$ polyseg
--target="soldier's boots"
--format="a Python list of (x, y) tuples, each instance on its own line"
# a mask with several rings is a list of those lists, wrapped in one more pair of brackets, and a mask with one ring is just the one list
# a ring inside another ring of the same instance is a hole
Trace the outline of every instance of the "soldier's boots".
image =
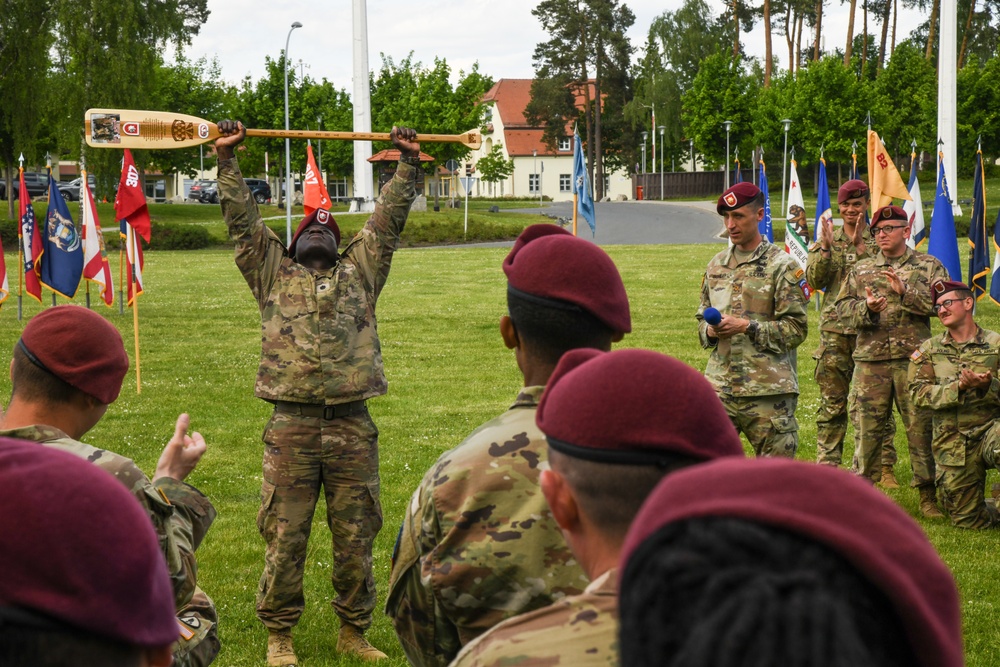
[(268, 667), (294, 667), (298, 662), (293, 647), (291, 631), (287, 630), (269, 630), (267, 654), (267, 663)]
[(936, 494), (934, 486), (925, 486), (919, 488), (919, 494), (920, 498), (919, 507), (921, 514), (926, 518), (944, 518), (944, 515), (938, 507), (936, 500)]
[(881, 486), (886, 489), (898, 489), (900, 486), (894, 474), (893, 466), (888, 465), (882, 465), (882, 473), (880, 483)]
[(363, 631), (351, 624), (344, 623), (340, 630), (337, 646), (337, 651), (344, 654), (354, 655), (365, 661), (375, 661), (387, 658), (386, 654), (374, 647), (364, 638)]

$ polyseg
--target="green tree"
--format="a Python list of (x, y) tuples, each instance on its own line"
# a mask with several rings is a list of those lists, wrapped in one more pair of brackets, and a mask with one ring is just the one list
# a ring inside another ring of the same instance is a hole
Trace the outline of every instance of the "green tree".
[(972, 158), (975, 153), (978, 139), (981, 135), (984, 154), (988, 163), (1000, 155), (1000, 116), (997, 111), (1000, 107), (1000, 56), (992, 58), (981, 64), (976, 56), (972, 56), (958, 73), (957, 80), (957, 130), (959, 173), (968, 174), (972, 172)]
[[(911, 141), (915, 140), (922, 150), (935, 151), (937, 127), (937, 82), (934, 65), (925, 59), (922, 49), (910, 42), (905, 42), (897, 46), (883, 70), (872, 84), (871, 106), (873, 125), (895, 157), (909, 153)], [(966, 121), (966, 114), (958, 115), (960, 126)]]
[(748, 142), (753, 136), (752, 122), (754, 117), (757, 95), (761, 87), (759, 79), (747, 70), (745, 61), (741, 58), (733, 59), (730, 53), (718, 53), (705, 59), (689, 90), (683, 96), (684, 121), (688, 131), (688, 136), (694, 140), (695, 149), (700, 153), (707, 167), (714, 168), (724, 164), (726, 156), (726, 131), (723, 121), (732, 121), (729, 135), (730, 147)]
[(492, 191), (495, 183), (500, 182), (514, 174), (514, 163), (513, 159), (505, 159), (503, 155), (503, 147), (502, 143), (497, 143), (492, 146), (490, 151), (476, 162), (476, 169), (483, 181), (489, 183)]

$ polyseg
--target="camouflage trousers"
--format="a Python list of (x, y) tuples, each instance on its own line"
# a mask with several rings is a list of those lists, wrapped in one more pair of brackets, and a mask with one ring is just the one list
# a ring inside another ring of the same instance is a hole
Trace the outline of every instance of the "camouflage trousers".
[(378, 430), (365, 410), (356, 415), (330, 420), (275, 412), (264, 431), (263, 478), (258, 528), (266, 543), (265, 566), (258, 589), (256, 607), (258, 617), (268, 629), (285, 629), (295, 626), (304, 609), (303, 577), (313, 513), (321, 490), (325, 493), (328, 526), (332, 535), (332, 583), (336, 595), (332, 605), (341, 620), (365, 630), (370, 624), (376, 596), (372, 567), (373, 542), (382, 525), (378, 468)]
[(218, 616), (214, 603), (200, 588), (196, 588), (193, 596), (190, 602), (177, 611), (177, 616), (180, 636), (172, 648), (174, 667), (204, 667), (212, 663), (221, 648), (217, 632)]
[(887, 433), (894, 428), (892, 408), (894, 402), (902, 420), (906, 433), (913, 477), (911, 485), (917, 487), (934, 486), (935, 468), (931, 451), (932, 429), (932, 416), (929, 411), (920, 409), (912, 403), (908, 390), (907, 377), (909, 358), (882, 361), (857, 361), (852, 384), (852, 417), (855, 427), (857, 444), (854, 461), (854, 472), (877, 483), (881, 478), (882, 465), (893, 465), (896, 460), (894, 447), (891, 453), (884, 450)]
[(798, 440), (798, 425), (795, 415), (797, 400), (797, 394), (785, 394), (750, 397), (735, 397), (723, 393), (719, 394), (727, 413), (737, 430), (745, 435), (757, 456), (778, 456), (794, 458), (797, 450)]
[(996, 420), (981, 436), (967, 441), (964, 466), (946, 465), (936, 462), (936, 481), (941, 502), (953, 525), (963, 528), (980, 529), (1000, 526), (1000, 518), (995, 507), (987, 504), (984, 497), (986, 476), (986, 471), (991, 468), (997, 468), (1000, 463), (1000, 420)]
[[(820, 395), (820, 403), (816, 416), (817, 432), (817, 463), (835, 466), (841, 465), (848, 424), (848, 402), (854, 367), (853, 353), (856, 345), (856, 335), (820, 331), (820, 346), (812, 356), (817, 361), (814, 376)], [(883, 463), (892, 466), (895, 462), (894, 438), (896, 430), (894, 420), (890, 420), (890, 428), (883, 443)]]

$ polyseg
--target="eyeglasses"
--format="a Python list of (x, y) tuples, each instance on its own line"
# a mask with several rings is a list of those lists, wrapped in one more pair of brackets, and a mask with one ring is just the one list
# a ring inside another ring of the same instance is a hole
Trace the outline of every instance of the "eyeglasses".
[(940, 312), (941, 308), (946, 308), (950, 310), (952, 305), (962, 302), (972, 297), (964, 297), (960, 299), (946, 299), (941, 301), (933, 306), (934, 313)]
[(880, 234), (887, 235), (893, 230), (898, 229), (903, 229), (908, 227), (909, 225), (903, 224), (905, 225), (883, 225), (876, 228), (872, 229), (872, 233), (876, 235)]

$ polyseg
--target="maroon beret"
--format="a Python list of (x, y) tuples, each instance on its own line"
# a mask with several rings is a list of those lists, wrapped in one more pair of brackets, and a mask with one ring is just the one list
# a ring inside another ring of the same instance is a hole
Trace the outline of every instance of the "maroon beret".
[(760, 189), (751, 182), (745, 181), (734, 185), (724, 192), (719, 198), (717, 202), (717, 211), (721, 216), (727, 211), (734, 210), (748, 204), (761, 195)]
[(324, 209), (316, 209), (302, 219), (291, 240), (288, 250), (288, 255), (294, 257), (296, 242), (303, 231), (312, 224), (318, 224), (327, 227), (334, 233), (338, 248), (341, 240), (341, 232), (332, 214), (328, 211)]
[(861, 198), (865, 198), (869, 196), (869, 190), (868, 186), (864, 181), (857, 179), (851, 179), (844, 183), (838, 190), (838, 204), (842, 204), (850, 199)]
[(508, 280), (508, 288), (516, 294), (525, 295), (557, 307), (571, 304), (591, 314), (618, 334), (632, 331), (628, 298), (620, 275), (613, 261), (604, 251), (593, 243), (577, 237), (554, 224), (536, 224), (528, 227), (521, 233), (503, 263), (503, 268)]
[(142, 507), (119, 481), (102, 469), (74, 455), (34, 443), (0, 437), (0, 534), (5, 536), (0, 555), (0, 625), (6, 621), (42, 628), (71, 628), (139, 647), (168, 646), (178, 638), (173, 592), (168, 572), (152, 523)]
[(72, 386), (106, 404), (112, 404), (118, 397), (129, 363), (121, 335), (115, 327), (100, 315), (86, 308), (73, 305), (63, 305), (46, 309), (31, 319), (22, 332), (18, 345), (31, 362)]
[(561, 358), (547, 384), (536, 413), (536, 422), (553, 449), (574, 457), (615, 463), (652, 464), (675, 455), (705, 460), (727, 456), (744, 457), (742, 443), (715, 391), (702, 373), (674, 358), (650, 350), (627, 349), (605, 353), (591, 348), (567, 351)]
[(905, 211), (900, 207), (893, 205), (890, 205), (879, 208), (873, 215), (870, 222), (870, 226), (873, 227), (880, 222), (893, 220), (909, 222), (909, 217)]
[(971, 291), (969, 287), (965, 283), (957, 281), (949, 281), (939, 280), (931, 285), (931, 292), (934, 305), (945, 294), (954, 291)]
[(774, 458), (743, 460), (729, 458), (682, 470), (666, 478), (648, 498), (630, 528), (620, 558), (622, 571), (639, 545), (667, 524), (696, 517), (731, 517), (762, 523), (812, 539), (837, 553), (886, 595), (902, 622), (915, 654), (926, 667), (956, 667), (963, 664), (961, 621), (957, 589), (951, 573), (931, 545), (920, 526), (885, 495), (861, 479), (843, 470), (799, 461)]

